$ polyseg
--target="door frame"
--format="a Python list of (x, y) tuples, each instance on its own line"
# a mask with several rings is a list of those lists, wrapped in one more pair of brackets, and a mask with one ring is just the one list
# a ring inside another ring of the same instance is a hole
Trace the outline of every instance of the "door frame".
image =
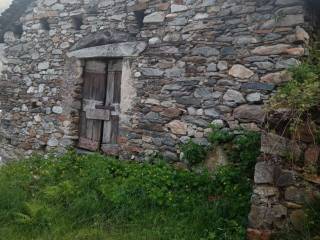
[[(106, 61), (117, 58), (122, 58), (121, 98), (120, 103), (119, 126), (119, 137), (122, 137), (122, 127), (126, 129), (131, 125), (133, 103), (137, 94), (136, 93), (135, 84), (131, 68), (133, 60), (137, 57), (146, 49), (147, 45), (146, 42), (138, 42), (116, 43), (101, 46), (85, 48), (67, 53), (67, 57), (65, 67), (65, 76), (68, 82), (81, 83), (83, 84), (83, 70), (85, 66), (85, 61), (88, 59), (102, 59)], [(109, 154), (114, 155), (118, 155), (120, 145), (109, 149)], [(67, 74), (72, 68), (75, 74)], [(79, 116), (81, 110), (82, 106), (79, 109)]]

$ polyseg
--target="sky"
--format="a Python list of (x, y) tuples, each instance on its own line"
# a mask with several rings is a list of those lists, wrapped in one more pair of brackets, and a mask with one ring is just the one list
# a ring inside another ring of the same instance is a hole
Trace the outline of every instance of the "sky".
[(12, 0), (0, 0), (0, 13), (7, 8), (10, 4)]

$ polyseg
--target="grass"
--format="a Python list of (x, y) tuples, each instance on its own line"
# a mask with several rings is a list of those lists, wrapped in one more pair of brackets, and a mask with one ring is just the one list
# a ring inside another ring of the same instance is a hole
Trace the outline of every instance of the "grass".
[(17, 162), (13, 162), (0, 168), (0, 240), (135, 240), (241, 240), (245, 239), (248, 212), (250, 207), (251, 185), (250, 174), (242, 174), (251, 170), (252, 160), (256, 159), (256, 154), (246, 155), (241, 155), (241, 145), (249, 142), (242, 139), (233, 142), (241, 144), (233, 149), (233, 158), (240, 162), (220, 168), (215, 173), (180, 170), (161, 162), (155, 164), (131, 162), (116, 160), (96, 154), (88, 155), (78, 155), (72, 151), (61, 157), (51, 157), (45, 158), (38, 156)]

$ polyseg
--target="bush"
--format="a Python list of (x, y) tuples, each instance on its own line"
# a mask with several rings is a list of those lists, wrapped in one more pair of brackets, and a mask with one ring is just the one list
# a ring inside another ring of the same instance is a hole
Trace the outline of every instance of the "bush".
[(261, 138), (261, 134), (257, 132), (255, 132), (245, 131), (235, 137), (232, 141), (232, 148), (230, 152), (229, 153), (229, 158), (231, 162), (238, 165), (240, 169), (242, 169), (243, 173), (246, 173), (248, 177), (253, 178), (254, 171), (254, 167), (257, 159), (260, 154)]
[(205, 159), (207, 155), (207, 149), (203, 146), (195, 143), (191, 140), (190, 140), (185, 144), (181, 145), (181, 147), (180, 147), (183, 154), (184, 159), (186, 160), (189, 165), (194, 165), (200, 163), (202, 163)]
[(6, 240), (18, 240), (40, 239), (44, 240), (103, 239), (121, 240), (126, 239), (138, 239), (165, 240), (169, 239), (182, 240), (210, 239), (219, 240), (241, 240), (245, 238), (245, 232), (250, 204), (251, 188), (251, 182), (249, 178), (242, 174), (241, 169), (236, 166), (227, 166), (220, 169), (214, 174), (205, 172), (197, 173), (176, 169), (163, 163), (153, 164), (128, 162), (110, 159), (96, 154), (80, 156), (73, 152), (59, 158), (51, 157), (45, 159), (38, 157), (8, 164), (0, 169), (0, 236), (5, 236)]
[(216, 126), (212, 125), (214, 126), (211, 126), (212, 131), (210, 133), (208, 137), (209, 142), (216, 145), (218, 144), (222, 144), (228, 142), (230, 142), (233, 138), (234, 137), (230, 130), (225, 129), (221, 129)]
[(285, 108), (289, 110), (289, 121), (290, 129), (294, 136), (299, 135), (298, 132), (299, 127), (306, 124), (310, 127), (313, 126), (313, 112), (317, 111), (320, 106), (320, 55), (312, 54), (305, 62), (289, 70), (292, 76), (292, 80), (279, 88), (277, 92), (270, 100), (269, 107), (269, 111), (272, 112), (276, 110)]

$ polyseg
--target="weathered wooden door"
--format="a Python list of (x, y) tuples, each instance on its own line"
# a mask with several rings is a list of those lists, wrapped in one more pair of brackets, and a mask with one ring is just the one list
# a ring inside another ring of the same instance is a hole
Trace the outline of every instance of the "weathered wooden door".
[(121, 89), (122, 67), (122, 60), (110, 60), (108, 63), (107, 86), (105, 102), (105, 107), (110, 110), (110, 121), (104, 121), (102, 141), (102, 151), (107, 154), (112, 155), (118, 155), (118, 147), (119, 125), (120, 104), (121, 96)]
[(112, 154), (116, 154), (118, 133), (119, 129), (120, 98), (121, 86), (121, 75), (122, 61), (120, 60), (101, 61), (97, 60), (90, 60), (86, 62), (84, 73), (84, 80), (83, 93), (82, 108), (80, 126), (80, 130), (79, 147), (85, 149), (92, 151), (97, 151), (102, 150), (107, 153)]

